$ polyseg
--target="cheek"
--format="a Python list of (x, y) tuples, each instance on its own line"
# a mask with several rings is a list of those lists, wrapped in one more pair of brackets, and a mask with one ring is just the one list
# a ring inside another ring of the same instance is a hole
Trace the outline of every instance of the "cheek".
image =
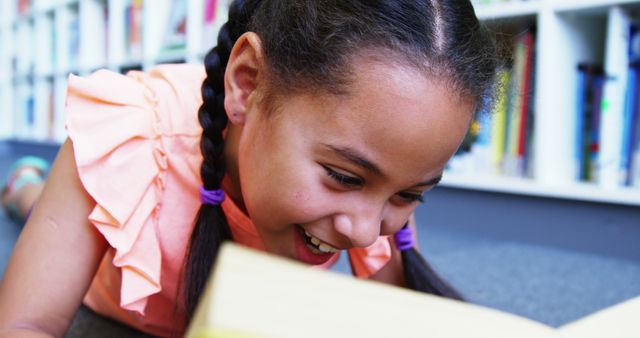
[(290, 200), (292, 207), (292, 214), (303, 223), (318, 219), (330, 214), (331, 207), (330, 209), (332, 199), (328, 196), (325, 190), (320, 184), (311, 180), (306, 184), (304, 189), (299, 189), (294, 192)]
[(249, 215), (256, 225), (264, 228), (277, 229), (296, 223), (304, 223), (321, 215), (323, 207), (323, 192), (316, 171), (309, 165), (310, 161), (298, 160), (292, 161), (290, 156), (280, 156), (277, 152), (270, 152), (271, 156), (262, 156), (257, 153), (253, 156), (247, 155), (241, 163), (239, 167), (243, 198)]

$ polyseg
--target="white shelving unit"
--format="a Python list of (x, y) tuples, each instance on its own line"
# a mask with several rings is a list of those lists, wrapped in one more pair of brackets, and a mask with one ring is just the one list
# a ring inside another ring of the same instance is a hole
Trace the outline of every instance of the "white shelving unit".
[(446, 187), (490, 192), (505, 193), (519, 195), (593, 202), (618, 204), (632, 206), (640, 206), (640, 192), (634, 189), (624, 188), (618, 188), (606, 189), (598, 186), (592, 183), (580, 183), (576, 182), (559, 185), (546, 185), (526, 178), (489, 175), (463, 175), (452, 173), (448, 173), (444, 175), (440, 185)]
[(489, 20), (510, 19), (525, 16), (530, 16), (537, 15), (540, 11), (543, 3), (539, 0), (533, 0), (524, 2), (519, 1), (501, 2), (476, 6), (476, 15), (481, 20)]
[(532, 178), (520, 178), (480, 173), (473, 169), (449, 171), (441, 184), (448, 187), (546, 197), (640, 206), (640, 188), (602, 186), (598, 184), (577, 182), (576, 177), (575, 142), (576, 132), (575, 123), (577, 76), (576, 68), (579, 63), (588, 62), (605, 64), (607, 25), (612, 9), (618, 6), (633, 17), (640, 18), (640, 0), (512, 0), (507, 2), (494, 1), (490, 4), (476, 6), (476, 11), (480, 19), (494, 32), (506, 32), (514, 35), (528, 26), (536, 27), (535, 98), (533, 152), (532, 156), (533, 168)]
[[(0, 140), (14, 139), (26, 142), (62, 142), (66, 136), (63, 113), (68, 74), (86, 75), (102, 67), (121, 72), (133, 69), (148, 69), (157, 63), (178, 62), (201, 63), (206, 52), (214, 46), (219, 28), (226, 20), (230, 0), (32, 0), (28, 1), (12, 0), (1, 0), (0, 6), (0, 72)], [(166, 52), (163, 44), (170, 20), (180, 3), (184, 6), (186, 18), (185, 47)], [(134, 15), (139, 21), (137, 37), (138, 45), (130, 43), (132, 25), (128, 24)], [(204, 20), (208, 3), (215, 3), (213, 21)], [(140, 11), (130, 11), (131, 3), (140, 4)], [(20, 11), (20, 2), (29, 2), (28, 9)]]

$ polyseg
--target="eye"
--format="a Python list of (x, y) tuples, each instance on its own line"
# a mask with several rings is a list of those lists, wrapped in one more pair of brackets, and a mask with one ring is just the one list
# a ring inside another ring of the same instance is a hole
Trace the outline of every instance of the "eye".
[(422, 203), (424, 202), (424, 198), (423, 194), (405, 192), (401, 192), (396, 194), (401, 200), (404, 204), (410, 204), (416, 202)]
[(340, 185), (346, 188), (351, 189), (360, 187), (364, 185), (364, 180), (360, 178), (344, 174), (324, 165), (322, 165), (326, 172), (328, 176), (332, 178), (336, 182)]

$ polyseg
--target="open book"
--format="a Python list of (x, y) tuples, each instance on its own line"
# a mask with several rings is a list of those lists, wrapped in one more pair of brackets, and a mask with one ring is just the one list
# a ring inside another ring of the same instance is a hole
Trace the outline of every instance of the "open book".
[(332, 337), (464, 337), (517, 338), (574, 337), (623, 338), (640, 337), (640, 297), (611, 307), (557, 329), (525, 318), (476, 305), (442, 298), (370, 281), (360, 280), (328, 271), (320, 271), (290, 260), (258, 252), (233, 244), (225, 244), (221, 249), (217, 264), (187, 334), (188, 338), (210, 338), (229, 337), (233, 338)]

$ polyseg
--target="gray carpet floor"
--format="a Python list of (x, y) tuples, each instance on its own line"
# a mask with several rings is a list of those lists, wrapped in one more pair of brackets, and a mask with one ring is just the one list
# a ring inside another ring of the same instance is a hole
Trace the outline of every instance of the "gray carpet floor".
[[(437, 271), (464, 295), (468, 301), (530, 318), (556, 327), (640, 294), (640, 208), (571, 202), (436, 188), (427, 195), (427, 202), (416, 211), (419, 228), (419, 244), (424, 255)], [(81, 310), (68, 337), (135, 337), (139, 335), (110, 321), (100, 318), (86, 310)], [(10, 164), (21, 155), (34, 154), (53, 160), (56, 147), (0, 142), (0, 183), (4, 182)], [(4, 271), (8, 259), (20, 229), (0, 213), (0, 271)], [(346, 259), (342, 258), (333, 270), (348, 274), (349, 268)]]

